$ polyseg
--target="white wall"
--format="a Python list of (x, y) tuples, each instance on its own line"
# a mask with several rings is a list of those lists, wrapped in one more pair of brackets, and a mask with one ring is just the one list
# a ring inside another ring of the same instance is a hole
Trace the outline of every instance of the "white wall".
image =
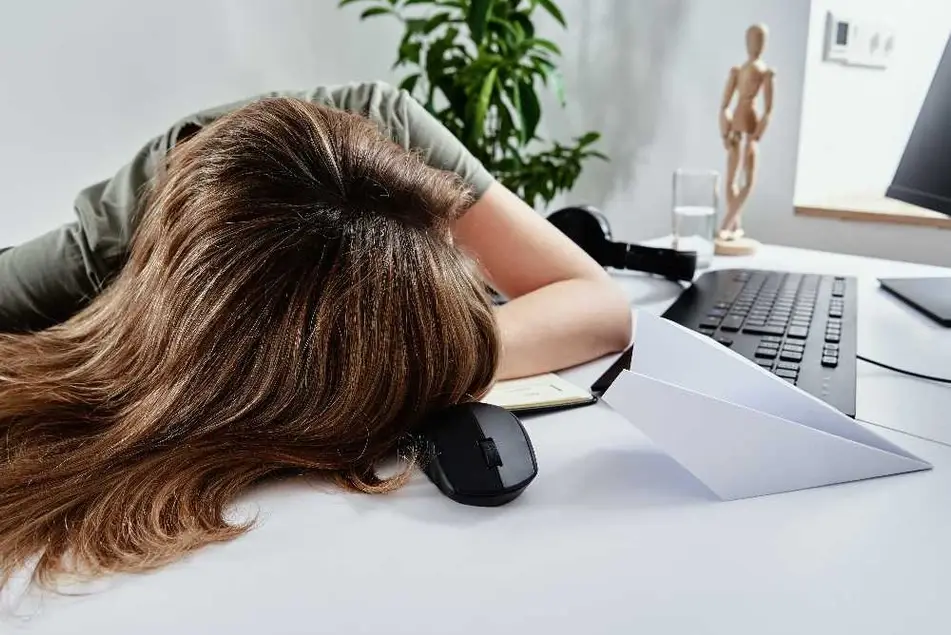
[[(569, 33), (548, 30), (565, 47), (565, 79), (572, 102), (567, 110), (546, 109), (547, 128), (566, 135), (592, 126), (606, 133), (605, 148), (614, 160), (608, 165), (593, 164), (566, 202), (592, 202), (610, 215), (617, 235), (631, 241), (669, 233), (670, 181), (673, 170), (680, 166), (710, 167), (725, 171), (725, 157), (718, 135), (716, 113), (729, 67), (744, 60), (743, 30), (753, 22), (764, 22), (772, 29), (764, 60), (777, 69), (776, 100), (773, 120), (761, 145), (759, 178), (743, 218), (747, 232), (763, 241), (801, 247), (947, 265), (951, 265), (951, 232), (929, 228), (866, 224), (794, 216), (793, 205), (807, 54), (811, 61), (821, 56), (821, 38), (808, 38), (810, 26), (832, 0), (786, 0), (566, 0)], [(936, 18), (927, 8), (947, 0), (880, 0), (921, 22)]]
[[(813, 4), (809, 30), (811, 43), (807, 58), (796, 197), (796, 203), (811, 203), (837, 196), (861, 194), (883, 196), (892, 179), (951, 31), (951, 3), (946, 0), (912, 0), (908, 3), (889, 0), (817, 0)], [(887, 69), (847, 66), (823, 61), (822, 46), (827, 11), (840, 12), (856, 19), (860, 17), (887, 24), (896, 32), (896, 46)]]
[[(16, 243), (72, 218), (71, 202), (79, 188), (110, 175), (145, 141), (177, 118), (196, 109), (272, 89), (363, 79), (396, 79), (389, 71), (399, 34), (398, 26), (389, 20), (357, 21), (357, 10), (338, 11), (335, 0), (165, 0), (151, 3), (114, 0), (50, 0), (42, 3), (1, 3), (0, 8), (0, 119), (4, 124), (0, 155), (0, 244)], [(744, 60), (743, 32), (750, 23), (763, 21), (773, 30), (765, 59), (778, 69), (775, 117), (761, 150), (760, 179), (750, 200), (745, 225), (753, 235), (766, 241), (844, 251), (856, 236), (864, 253), (929, 261), (951, 257), (946, 233), (894, 227), (867, 227), (793, 216), (792, 208), (809, 15), (809, 0), (730, 0), (726, 8), (724, 0), (561, 0), (570, 28), (564, 33), (549, 21), (545, 28), (565, 49), (564, 71), (570, 102), (568, 109), (546, 108), (544, 127), (565, 136), (591, 128), (603, 130), (611, 163), (591, 166), (568, 201), (597, 204), (610, 214), (619, 237), (634, 241), (670, 232), (670, 175), (679, 165), (724, 168), (725, 158), (717, 131), (717, 107), (729, 67)]]
[(387, 79), (400, 32), (395, 24), (381, 19), (359, 24), (355, 11), (339, 11), (334, 0), (163, 0), (159, 2), (128, 2), (120, 0), (51, 1), (0, 4), (0, 122), (4, 123), (0, 145), (0, 245), (20, 242), (73, 218), (72, 200), (80, 188), (112, 175), (149, 138), (164, 131), (174, 120), (196, 110), (278, 88), (294, 88), (353, 80)]
[(771, 32), (764, 59), (778, 70), (774, 120), (761, 147), (760, 177), (743, 221), (747, 229), (764, 240), (785, 243), (786, 235), (772, 230), (779, 216), (792, 218), (792, 200), (809, 7), (808, 0), (618, 0), (577, 0), (565, 3), (570, 32), (547, 29), (564, 47), (566, 85), (572, 102), (567, 110), (546, 109), (547, 128), (569, 134), (593, 127), (605, 133), (604, 148), (613, 160), (607, 164), (593, 164), (569, 198), (570, 202), (587, 202), (602, 208), (612, 220), (616, 235), (632, 241), (670, 233), (671, 177), (677, 167), (713, 168), (725, 173), (726, 154), (718, 132), (718, 109), (730, 67), (746, 60), (745, 29), (758, 21), (769, 25)]

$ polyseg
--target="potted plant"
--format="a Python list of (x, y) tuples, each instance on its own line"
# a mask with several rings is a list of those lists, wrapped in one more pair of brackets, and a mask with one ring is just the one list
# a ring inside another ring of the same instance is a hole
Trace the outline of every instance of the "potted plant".
[(562, 53), (554, 42), (536, 35), (534, 19), (536, 10), (543, 10), (565, 27), (564, 17), (554, 0), (340, 0), (339, 6), (362, 3), (361, 19), (386, 16), (400, 20), (404, 27), (394, 67), (408, 71), (399, 85), (417, 99), (473, 153), (505, 185), (531, 205), (547, 206), (557, 194), (570, 190), (579, 177), (584, 163), (591, 158), (607, 159), (593, 147), (601, 135), (593, 131), (576, 136), (568, 145), (538, 138), (537, 127), (542, 113), (537, 91), (540, 85), (554, 90), (563, 107), (565, 102), (561, 81), (555, 61)]

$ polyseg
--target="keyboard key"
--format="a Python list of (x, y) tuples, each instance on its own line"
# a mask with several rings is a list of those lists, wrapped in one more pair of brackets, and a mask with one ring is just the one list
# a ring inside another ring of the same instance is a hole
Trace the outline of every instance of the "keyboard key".
[(777, 363), (777, 369), (782, 369), (798, 371), (800, 368), (800, 364), (792, 362), (787, 362), (781, 361)]
[(832, 317), (836, 318), (840, 318), (844, 315), (841, 309), (835, 310), (837, 309), (830, 309), (829, 316)]
[(731, 347), (734, 341), (730, 338), (722, 335), (715, 337), (715, 341), (727, 347)]
[(766, 349), (759, 348), (755, 351), (754, 355), (756, 358), (767, 359), (771, 360), (776, 358), (778, 353), (777, 349), (770, 348)]
[(757, 335), (784, 335), (784, 329), (778, 327), (774, 327), (762, 325), (748, 325), (743, 328), (743, 332), (745, 333)]
[(784, 361), (796, 362), (800, 362), (803, 356), (801, 352), (793, 351), (785, 351), (780, 354), (780, 359)]
[(828, 343), (824, 345), (824, 350), (828, 350), (833, 352), (837, 352), (839, 349), (839, 344), (834, 344)]
[(825, 337), (825, 341), (829, 343), (839, 343), (840, 341), (840, 334), (831, 334), (827, 333)]
[(797, 378), (783, 377), (782, 378), (783, 380), (794, 385), (798, 384), (797, 383)]
[(720, 318), (710, 317), (706, 317), (700, 324), (701, 329), (706, 328), (711, 329), (715, 329), (719, 326), (720, 322)]
[(761, 339), (761, 342), (765, 343), (770, 342), (780, 343), (782, 340), (782, 338), (777, 336), (766, 336)]
[(714, 308), (707, 312), (707, 317), (716, 318), (722, 318), (727, 314), (727, 310)]
[(838, 363), (838, 357), (828, 356), (823, 356), (821, 359), (822, 366), (827, 367), (836, 367)]
[(791, 326), (788, 330), (787, 334), (789, 338), (804, 339), (808, 337), (809, 329), (805, 327), (797, 326)]
[(804, 346), (795, 344), (791, 342), (788, 342), (782, 346), (783, 350), (798, 352), (802, 353), (804, 350)]
[(791, 370), (782, 368), (777, 368), (774, 372), (776, 375), (785, 378), (790, 378), (795, 379), (798, 375), (798, 371)]
[(756, 363), (760, 366), (768, 370), (772, 368), (773, 363), (773, 359), (755, 359)]
[(729, 302), (722, 301), (715, 303), (714, 308), (721, 309), (729, 309), (731, 305)]
[(744, 318), (741, 316), (729, 314), (723, 320), (720, 326), (723, 331), (733, 332), (738, 331), (743, 324)]

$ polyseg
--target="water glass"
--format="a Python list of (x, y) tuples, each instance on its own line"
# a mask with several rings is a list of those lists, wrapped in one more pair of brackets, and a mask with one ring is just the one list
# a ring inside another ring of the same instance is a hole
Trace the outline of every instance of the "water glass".
[(720, 176), (718, 172), (711, 170), (687, 170), (679, 169), (674, 172), (673, 183), (673, 248), (682, 251), (696, 251), (698, 268), (710, 267), (713, 258), (719, 196)]

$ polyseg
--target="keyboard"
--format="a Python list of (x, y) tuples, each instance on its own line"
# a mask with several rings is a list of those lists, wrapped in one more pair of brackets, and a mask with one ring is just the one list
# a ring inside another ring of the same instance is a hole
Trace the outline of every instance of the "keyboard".
[[(857, 287), (855, 278), (761, 270), (713, 270), (701, 275), (664, 314), (666, 318), (710, 337), (769, 371), (829, 404), (850, 417), (855, 417), (857, 308)], [(622, 369), (630, 367), (632, 350), (630, 348), (591, 388), (597, 394), (602, 394)]]

